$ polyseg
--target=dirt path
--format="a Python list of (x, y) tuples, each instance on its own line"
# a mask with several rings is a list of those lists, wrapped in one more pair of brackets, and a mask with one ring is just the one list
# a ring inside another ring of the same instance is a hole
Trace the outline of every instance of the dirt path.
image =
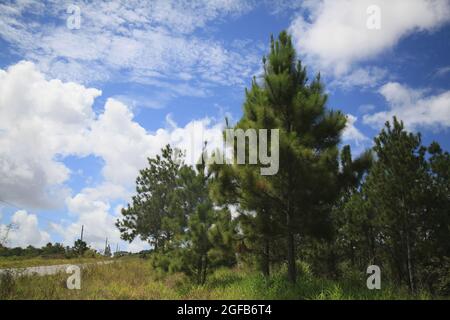
[(0, 275), (1, 275), (7, 272), (12, 272), (13, 276), (17, 277), (24, 276), (38, 275), (39, 276), (53, 275), (62, 272), (66, 272), (68, 266), (76, 265), (82, 268), (91, 265), (96, 265), (109, 264), (115, 261), (101, 261), (94, 263), (72, 264), (51, 265), (49, 266), (41, 266), (22, 268), (14, 268), (0, 269)]

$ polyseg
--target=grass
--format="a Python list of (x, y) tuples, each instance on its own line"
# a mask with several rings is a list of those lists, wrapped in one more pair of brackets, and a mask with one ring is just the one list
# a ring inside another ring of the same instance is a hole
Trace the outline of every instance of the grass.
[(181, 299), (185, 300), (196, 299), (334, 299), (432, 299), (426, 294), (410, 296), (406, 290), (389, 286), (382, 286), (382, 290), (368, 290), (365, 285), (365, 281), (335, 281), (317, 278), (308, 273), (302, 273), (296, 285), (291, 285), (286, 281), (284, 270), (279, 270), (268, 279), (248, 270), (240, 269), (219, 269), (209, 276), (207, 284), (203, 286), (194, 285), (187, 277), (181, 274), (162, 275), (151, 268), (149, 261), (137, 258), (123, 258), (120, 263), (97, 266), (89, 266), (82, 270), (81, 279), (81, 290), (67, 290), (66, 285), (67, 274), (61, 274), (43, 277), (33, 276), (23, 277), (11, 280), (3, 279), (0, 289), (0, 299)]

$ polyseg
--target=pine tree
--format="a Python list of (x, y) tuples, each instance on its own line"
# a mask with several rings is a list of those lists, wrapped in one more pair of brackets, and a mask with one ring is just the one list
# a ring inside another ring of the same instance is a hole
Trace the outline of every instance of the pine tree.
[(122, 210), (122, 214), (123, 218), (118, 220), (116, 224), (121, 233), (121, 238), (128, 241), (131, 241), (139, 236), (142, 240), (147, 241), (153, 246), (155, 250), (164, 249), (169, 245), (174, 236), (183, 226), (183, 212), (179, 211), (183, 208), (177, 195), (182, 170), (186, 170), (186, 165), (176, 159), (182, 159), (182, 154), (179, 150), (173, 149), (168, 145), (162, 150), (162, 154), (148, 160), (148, 167), (140, 171), (136, 181), (136, 188), (137, 194), (132, 197), (132, 204)]
[(280, 235), (284, 239), (289, 279), (292, 283), (296, 281), (296, 241), (320, 228), (314, 228), (327, 220), (329, 205), (337, 197), (338, 147), (341, 133), (345, 126), (346, 120), (344, 114), (326, 109), (327, 97), (324, 93), (319, 74), (313, 81), (308, 82), (306, 70), (296, 58), (290, 35), (283, 31), (276, 42), (272, 37), (270, 54), (264, 60), (264, 74), (260, 83), (254, 79), (250, 90), (246, 91), (243, 116), (234, 129), (280, 129), (279, 157), (280, 161), (279, 172), (272, 176), (262, 176), (259, 170), (261, 165), (234, 165), (234, 173), (227, 172), (228, 168), (218, 174), (219, 179), (223, 179), (222, 186), (235, 186), (234, 192), (243, 208), (256, 214), (259, 227), (254, 232), (261, 232), (261, 237), (272, 241)]
[(365, 234), (363, 230), (356, 229), (362, 224), (354, 222), (361, 216), (361, 205), (355, 212), (354, 207), (350, 206), (350, 199), (356, 200), (356, 196), (373, 162), (373, 156), (371, 150), (367, 150), (356, 158), (352, 157), (351, 148), (347, 145), (342, 148), (340, 155), (340, 166), (338, 177), (339, 195), (336, 202), (331, 204), (331, 222), (326, 225), (318, 225), (326, 230), (322, 233), (322, 237), (316, 239), (312, 238), (308, 239), (310, 243), (310, 249), (305, 252), (310, 256), (307, 260), (313, 267), (314, 271), (336, 278), (340, 275), (341, 271), (338, 267), (338, 263), (344, 259), (349, 259), (352, 267), (355, 268), (357, 263), (357, 249), (361, 243), (361, 238)]
[(122, 210), (123, 219), (116, 222), (123, 239), (131, 241), (137, 236), (144, 240), (148, 240), (155, 248), (152, 258), (153, 266), (166, 271), (182, 271), (189, 275), (194, 277), (198, 284), (204, 284), (209, 271), (220, 265), (233, 265), (235, 261), (232, 242), (234, 227), (228, 210), (216, 208), (209, 196), (209, 186), (210, 176), (203, 161), (195, 169), (184, 164), (182, 152), (173, 149), (168, 145), (162, 151), (162, 155), (149, 160), (149, 167), (141, 170), (137, 182), (137, 195), (133, 196), (132, 202), (126, 209)]
[(359, 269), (370, 264), (380, 265), (388, 276), (398, 284), (406, 282), (412, 293), (425, 288), (432, 292), (450, 292), (450, 280), (448, 276), (450, 268), (450, 216), (448, 211), (450, 195), (449, 191), (450, 159), (448, 152), (443, 152), (439, 145), (434, 142), (427, 148), (422, 145), (420, 134), (410, 133), (404, 129), (403, 123), (394, 117), (392, 123), (388, 122), (376, 138), (373, 149), (376, 159), (361, 187), (353, 190), (339, 208), (338, 231), (338, 239), (344, 248), (346, 243), (351, 248), (349, 257), (354, 266), (354, 258), (360, 262), (356, 265)]
[(402, 278), (406, 274), (410, 290), (414, 291), (416, 286), (415, 273), (415, 267), (417, 242), (420, 238), (421, 226), (426, 209), (426, 203), (429, 192), (429, 181), (427, 173), (427, 166), (425, 156), (426, 149), (421, 144), (420, 134), (412, 134), (404, 130), (404, 125), (394, 117), (392, 125), (388, 122), (375, 141), (374, 151), (377, 155), (377, 161), (366, 181), (365, 192), (371, 204), (371, 208), (380, 224), (385, 226), (383, 230), (383, 245), (390, 247), (392, 253), (391, 257), (393, 264), (397, 266), (398, 277)]
[(81, 239), (77, 239), (74, 243), (73, 250), (74, 252), (80, 256), (81, 256), (88, 250), (88, 246), (87, 246), (86, 242), (82, 241)]

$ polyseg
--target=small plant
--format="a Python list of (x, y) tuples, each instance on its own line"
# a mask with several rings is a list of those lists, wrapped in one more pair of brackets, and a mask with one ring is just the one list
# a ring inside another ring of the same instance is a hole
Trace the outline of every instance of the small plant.
[(4, 272), (0, 274), (0, 299), (2, 300), (10, 298), (14, 291), (15, 287), (15, 280), (13, 274), (13, 272), (9, 270), (5, 270)]

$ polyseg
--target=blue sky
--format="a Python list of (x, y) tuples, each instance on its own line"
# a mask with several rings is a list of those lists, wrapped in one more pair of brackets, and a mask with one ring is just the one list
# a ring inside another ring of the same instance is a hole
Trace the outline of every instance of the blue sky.
[[(49, 241), (58, 241), (70, 245), (78, 236), (81, 225), (85, 225), (85, 238), (92, 246), (101, 249), (105, 238), (124, 249), (137, 251), (147, 246), (138, 240), (130, 244), (120, 241), (114, 222), (132, 194), (137, 171), (146, 165), (146, 157), (155, 155), (167, 142), (188, 150), (188, 158), (194, 159), (200, 147), (191, 139), (217, 141), (226, 116), (235, 121), (241, 116), (244, 91), (253, 77), (261, 74), (261, 58), (267, 53), (270, 36), (286, 29), (291, 33), (300, 58), (307, 66), (311, 76), (320, 71), (329, 95), (328, 107), (341, 110), (348, 115), (348, 125), (343, 135), (343, 143), (351, 145), (356, 154), (369, 147), (385, 121), (395, 115), (404, 120), (408, 130), (420, 131), (426, 144), (436, 140), (449, 151), (450, 103), (450, 5), (449, 0), (391, 0), (255, 1), (251, 0), (203, 1), (104, 1), (3, 1), (0, 5), (0, 181), (0, 230), (13, 221), (18, 228), (10, 234), (10, 246), (42, 245)], [(79, 15), (79, 27), (70, 27)]]

